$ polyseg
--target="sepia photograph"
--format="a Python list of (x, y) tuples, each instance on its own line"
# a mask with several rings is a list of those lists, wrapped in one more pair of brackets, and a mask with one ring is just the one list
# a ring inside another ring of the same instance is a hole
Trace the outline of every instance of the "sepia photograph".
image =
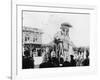
[(81, 67), (90, 66), (90, 44), (90, 25), (89, 20), (90, 22), (90, 17), (89, 13), (84, 13), (66, 12), (61, 12), (45, 11), (23, 10), (22, 15), (22, 69), (29, 69), (44, 68), (48, 68), (71, 67)]

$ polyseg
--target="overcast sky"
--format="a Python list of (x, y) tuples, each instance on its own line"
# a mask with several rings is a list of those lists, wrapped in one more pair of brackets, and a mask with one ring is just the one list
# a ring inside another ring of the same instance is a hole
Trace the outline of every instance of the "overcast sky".
[(89, 15), (85, 14), (75, 14), (59, 13), (54, 13), (38, 12), (23, 12), (23, 26), (25, 26), (29, 27), (42, 29), (44, 33), (43, 36), (43, 43), (48, 43), (53, 40), (54, 34), (60, 30), (60, 27), (61, 23), (66, 22), (70, 23), (70, 24), (74, 27), (70, 28), (70, 30), (69, 34), (71, 39), (77, 47), (78, 46), (89, 46)]

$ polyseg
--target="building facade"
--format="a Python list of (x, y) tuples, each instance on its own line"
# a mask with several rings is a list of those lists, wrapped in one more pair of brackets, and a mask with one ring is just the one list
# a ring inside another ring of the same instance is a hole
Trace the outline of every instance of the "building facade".
[[(23, 35), (22, 39), (23, 37), (22, 42), (24, 50), (27, 48), (31, 51), (33, 51), (37, 53), (37, 52), (41, 47), (42, 43), (42, 34), (43, 34), (42, 30), (38, 29), (39, 28), (35, 28), (25, 27), (24, 25), (22, 32), (22, 37)], [(37, 55), (39, 54), (35, 54)]]

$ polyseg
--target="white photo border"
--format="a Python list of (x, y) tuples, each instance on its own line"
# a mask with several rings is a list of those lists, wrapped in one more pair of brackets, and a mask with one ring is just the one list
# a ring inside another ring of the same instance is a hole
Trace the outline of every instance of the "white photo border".
[[(80, 6), (81, 7), (76, 7), (76, 8), (72, 6), (73, 7), (69, 6), (70, 7), (66, 6), (67, 7), (59, 6), (61, 7), (57, 6), (55, 6), (49, 5), (51, 6), (47, 6), (43, 5), (45, 6), (34, 5), (33, 3), (33, 5), (27, 4), (29, 5), (21, 4), (13, 4), (16, 6), (13, 6), (12, 13), (12, 55), (11, 53), (12, 57), (12, 67), (11, 71), (12, 79), (19, 79), (21, 78), (22, 80), (29, 78), (50, 77), (56, 76), (60, 76), (65, 75), (63, 76), (69, 75), (67, 76), (71, 75), (75, 75), (79, 74), (77, 75), (83, 74), (81, 75), (88, 74), (89, 74), (97, 72), (97, 63), (96, 59), (97, 55), (96, 52), (97, 54), (96, 50), (97, 52), (96, 45), (96, 9), (93, 7), (90, 8), (90, 7), (85, 8)], [(55, 11), (60, 12), (62, 13), (67, 11), (69, 14), (69, 12), (74, 12), (75, 14), (75, 12), (83, 14), (89, 14), (90, 16), (90, 45), (90, 66), (86, 67), (76, 67), (60, 68), (56, 68), (50, 69), (52, 68), (38, 69), (22, 70), (21, 65), (22, 60), (20, 55), (23, 55), (19, 53), (21, 52), (22, 54), (21, 48), (22, 50), (22, 40), (21, 42), (22, 34), (22, 24), (23, 19), (22, 15), (23, 11), (30, 11), (28, 10), (34, 11), (34, 9), (37, 11), (44, 11), (44, 12), (48, 11), (46, 12), (50, 11), (48, 12), (55, 10), (53, 11), (57, 10)], [(66, 10), (66, 11), (62, 11), (65, 10)]]

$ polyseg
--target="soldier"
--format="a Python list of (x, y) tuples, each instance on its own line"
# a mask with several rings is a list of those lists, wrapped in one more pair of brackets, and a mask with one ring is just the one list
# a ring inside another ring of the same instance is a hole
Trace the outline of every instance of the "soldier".
[(59, 57), (63, 55), (63, 57), (65, 62), (66, 57), (69, 53), (69, 46), (75, 47), (75, 46), (71, 40), (70, 41), (69, 32), (69, 28), (73, 27), (72, 26), (71, 24), (67, 23), (62, 23), (60, 29), (62, 30), (58, 32), (57, 32), (54, 37), (54, 44), (55, 42), (57, 49), (56, 48), (56, 52), (58, 48), (58, 52), (55, 53), (58, 53), (58, 58), (61, 58)]

